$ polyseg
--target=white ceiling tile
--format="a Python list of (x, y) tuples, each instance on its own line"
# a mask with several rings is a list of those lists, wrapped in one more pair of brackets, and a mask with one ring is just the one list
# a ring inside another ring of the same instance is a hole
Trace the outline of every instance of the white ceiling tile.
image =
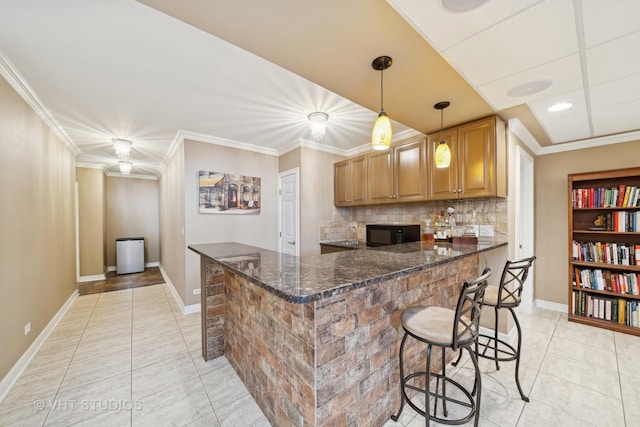
[(598, 46), (586, 50), (589, 85), (594, 85), (635, 74), (640, 73), (640, 58), (638, 54), (638, 47), (640, 44), (640, 31)]
[(616, 0), (612, 1), (594, 0), (582, 0), (582, 7), (585, 38), (585, 43), (587, 48), (606, 42), (630, 33), (640, 30), (640, 1), (636, 0)]
[[(477, 88), (496, 110), (501, 110), (531, 101), (577, 90), (583, 88), (579, 54), (575, 54), (504, 78)], [(517, 86), (525, 83), (546, 78), (552, 82), (550, 87), (541, 92), (527, 96), (519, 97), (512, 97), (508, 95), (508, 91)]]
[(558, 143), (588, 139), (592, 137), (585, 119), (585, 123), (580, 125), (572, 126), (566, 126), (560, 131), (556, 133), (548, 134), (552, 143), (556, 144)]
[(590, 93), (590, 100), (591, 108), (600, 108), (617, 104), (625, 103), (640, 99), (640, 73), (632, 76), (593, 86), (589, 89)]
[(455, 67), (476, 87), (572, 54), (578, 51), (573, 6), (571, 0), (555, 0), (540, 3), (529, 9), (449, 49), (445, 53)]
[(596, 136), (620, 132), (622, 128), (626, 132), (640, 129), (640, 122), (638, 119), (638, 112), (640, 109), (640, 99), (629, 103), (613, 105), (605, 108), (592, 109), (592, 118), (594, 130)]
[[(434, 1), (414, 0), (386, 0), (389, 4), (409, 22), (414, 28), (419, 33), (437, 49), (443, 51), (481, 31), (541, 1), (542, 0), (522, 0), (516, 2), (512, 0), (492, 0), (477, 8), (468, 12), (460, 14), (448, 12), (442, 7), (441, 0)], [(455, 31), (450, 30), (455, 27)]]
[[(551, 121), (560, 120), (560, 121), (569, 116), (587, 111), (585, 96), (583, 89), (556, 95), (530, 102), (528, 105), (534, 113), (538, 119), (544, 122)], [(563, 111), (555, 112), (551, 112), (547, 111), (548, 108), (560, 102), (569, 102), (573, 104), (571, 108)]]

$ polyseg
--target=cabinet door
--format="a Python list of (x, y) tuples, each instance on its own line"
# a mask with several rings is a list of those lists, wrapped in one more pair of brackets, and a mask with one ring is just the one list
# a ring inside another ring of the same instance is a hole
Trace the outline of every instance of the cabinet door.
[(351, 199), (350, 206), (359, 205), (363, 205), (367, 203), (367, 158), (364, 156), (351, 160)]
[(393, 150), (380, 151), (374, 152), (367, 155), (368, 194), (368, 200), (369, 204), (376, 204), (393, 203), (395, 200), (393, 170)]
[(351, 187), (350, 182), (351, 178), (350, 165), (350, 159), (334, 164), (334, 205), (337, 207), (348, 206), (351, 199)]
[(495, 195), (495, 118), (490, 118), (458, 127), (458, 139), (459, 197), (483, 197)]
[[(457, 164), (458, 160), (457, 151), (457, 130), (455, 128), (443, 131), (442, 139), (439, 132), (428, 137), (428, 168), (428, 178), (427, 187), (428, 191), (427, 198), (430, 200), (448, 200), (457, 198), (458, 182), (458, 168)], [(451, 162), (449, 167), (445, 168), (435, 168), (435, 150), (443, 138), (451, 150)]]
[(422, 201), (426, 200), (427, 191), (426, 186), (427, 181), (426, 152), (426, 138), (422, 137), (418, 139), (410, 141), (394, 147), (395, 185), (395, 200), (399, 202), (418, 201)]

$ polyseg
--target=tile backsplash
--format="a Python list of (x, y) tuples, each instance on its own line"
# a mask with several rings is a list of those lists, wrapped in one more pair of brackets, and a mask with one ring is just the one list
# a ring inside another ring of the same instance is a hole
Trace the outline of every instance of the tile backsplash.
[(455, 217), (457, 225), (468, 225), (474, 212), (479, 225), (490, 226), (493, 231), (494, 235), (506, 235), (508, 230), (507, 199), (499, 198), (486, 198), (479, 199), (409, 203), (385, 205), (365, 206), (346, 208), (334, 208), (334, 220), (320, 222), (320, 241), (326, 241), (357, 238), (361, 242), (366, 241), (366, 224), (423, 224), (426, 219), (433, 221), (437, 211), (446, 211), (449, 206), (455, 209)]

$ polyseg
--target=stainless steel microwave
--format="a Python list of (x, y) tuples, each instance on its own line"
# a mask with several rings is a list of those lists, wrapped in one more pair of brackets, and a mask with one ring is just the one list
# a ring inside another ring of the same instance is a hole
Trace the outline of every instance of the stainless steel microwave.
[(366, 224), (366, 244), (371, 247), (404, 243), (418, 241), (420, 240), (420, 225), (402, 225), (372, 224)]

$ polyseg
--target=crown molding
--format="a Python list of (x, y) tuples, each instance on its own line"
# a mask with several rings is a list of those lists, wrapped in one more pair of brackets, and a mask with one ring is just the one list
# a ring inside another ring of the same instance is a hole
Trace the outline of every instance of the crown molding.
[(594, 147), (615, 144), (640, 140), (640, 131), (633, 131), (630, 132), (593, 138), (550, 146), (541, 148), (537, 154), (541, 155), (557, 153)]
[(21, 97), (38, 115), (65, 145), (71, 150), (74, 155), (82, 153), (79, 149), (45, 106), (44, 104), (30, 87), (24, 78), (20, 74), (12, 63), (2, 50), (0, 50), (0, 73)]

